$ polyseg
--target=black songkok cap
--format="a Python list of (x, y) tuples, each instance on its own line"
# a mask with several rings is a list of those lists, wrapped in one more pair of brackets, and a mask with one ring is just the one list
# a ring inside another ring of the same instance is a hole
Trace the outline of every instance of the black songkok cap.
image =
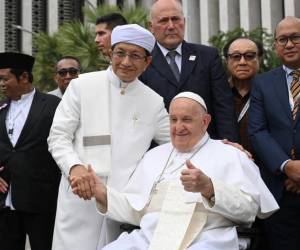
[(10, 52), (6, 52), (4, 53), (0, 53), (0, 69), (4, 69), (8, 68), (26, 70), (24, 71), (32, 72), (32, 68), (34, 63), (34, 57), (25, 54)]

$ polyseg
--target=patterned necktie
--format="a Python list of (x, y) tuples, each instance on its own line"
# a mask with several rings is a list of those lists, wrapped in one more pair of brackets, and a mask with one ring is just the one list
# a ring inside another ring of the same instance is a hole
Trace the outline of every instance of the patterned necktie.
[(170, 59), (170, 63), (169, 64), (172, 71), (178, 83), (180, 79), (180, 73), (178, 67), (176, 63), (175, 58), (177, 54), (177, 51), (173, 50), (174, 51), (169, 51), (167, 54), (167, 55)]
[(292, 116), (294, 121), (296, 118), (297, 112), (299, 108), (299, 96), (298, 96), (300, 92), (300, 83), (299, 79), (300, 75), (300, 70), (294, 70), (296, 71), (292, 71), (290, 74), (293, 78), (290, 88), (294, 103), (294, 107), (292, 111)]

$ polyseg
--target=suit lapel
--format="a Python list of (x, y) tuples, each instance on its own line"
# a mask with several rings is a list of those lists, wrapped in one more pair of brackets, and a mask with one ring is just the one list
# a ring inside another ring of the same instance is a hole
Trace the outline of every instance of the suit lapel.
[(6, 125), (6, 121), (5, 123), (7, 113), (9, 109), (9, 107), (10, 101), (8, 100), (4, 102), (0, 105), (2, 107), (0, 111), (0, 136), (2, 140), (8, 144), (10, 144), (10, 141), (8, 137)]
[(184, 84), (189, 77), (194, 68), (196, 64), (199, 59), (196, 51), (189, 46), (188, 45), (185, 41), (183, 41), (182, 48), (182, 59), (180, 81), (180, 87)]
[(177, 87), (178, 87), (178, 83), (168, 63), (157, 44), (156, 43), (152, 53), (153, 59), (152, 64), (160, 74), (167, 78), (169, 82)]
[(284, 111), (285, 115), (286, 114), (290, 121), (292, 121), (291, 109), (290, 106), (288, 92), (286, 79), (286, 75), (284, 70), (281, 67), (274, 71), (274, 80), (273, 78), (274, 86), (273, 84), (278, 99), (281, 103), (283, 107)]
[(23, 128), (16, 144), (16, 147), (24, 141), (26, 137), (30, 132), (37, 121), (38, 120), (41, 113), (44, 108), (46, 102), (43, 100), (45, 100), (43, 96), (36, 90), (30, 109), (30, 110)]

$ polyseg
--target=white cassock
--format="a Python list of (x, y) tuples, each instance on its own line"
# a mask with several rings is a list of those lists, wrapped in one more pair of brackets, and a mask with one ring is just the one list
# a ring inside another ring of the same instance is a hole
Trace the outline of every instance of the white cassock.
[[(168, 239), (184, 225), (177, 214), (164, 229), (166, 233), (160, 238), (161, 244), (153, 248), (153, 236), (157, 226), (162, 218), (161, 211), (163, 205), (149, 203), (154, 197), (152, 191), (153, 185), (158, 179), (162, 180), (159, 184), (175, 182), (181, 186), (179, 179), (181, 171), (185, 166), (180, 167), (200, 146), (201, 148), (191, 159), (192, 164), (200, 169), (211, 178), (214, 187), (215, 197), (215, 205), (211, 206), (210, 202), (199, 193), (194, 193), (183, 191), (184, 203), (196, 203), (199, 212), (205, 213), (206, 221), (203, 228), (196, 234), (187, 249), (223, 250), (238, 250), (238, 240), (235, 225), (250, 226), (256, 217), (265, 218), (278, 209), (278, 205), (261, 178), (257, 166), (241, 151), (229, 145), (225, 145), (221, 141), (213, 140), (206, 134), (190, 153), (180, 153), (175, 149), (171, 155), (173, 144), (169, 143), (157, 147), (147, 153), (137, 168), (123, 194), (107, 186), (108, 204), (107, 217), (123, 222), (140, 225), (141, 230), (135, 230), (129, 234), (124, 233), (115, 241), (109, 244), (103, 249), (108, 250), (145, 250), (150, 248), (163, 250), (178, 249), (186, 249), (186, 248), (172, 248), (179, 235), (172, 239)], [(165, 165), (171, 153), (169, 164)], [(164, 174), (160, 177), (164, 167), (166, 167)], [(98, 203), (98, 208), (101, 212), (102, 206)], [(147, 212), (149, 206), (154, 207)], [(161, 192), (159, 187), (157, 193)]]
[[(169, 118), (163, 102), (163, 98), (136, 79), (127, 86), (124, 94), (121, 94), (120, 81), (109, 67), (104, 71), (81, 74), (79, 78), (72, 80), (65, 93), (57, 109), (48, 140), (49, 149), (61, 170), (63, 175), (60, 184), (52, 250), (96, 250), (100, 234), (100, 245), (105, 244), (116, 238), (119, 234), (119, 224), (109, 220), (105, 220), (97, 213), (94, 201), (85, 201), (72, 193), (68, 180), (70, 168), (76, 164), (87, 164), (99, 161), (99, 153), (87, 157), (83, 141), (84, 127), (89, 126), (88, 132), (95, 131), (104, 118), (96, 118), (101, 106), (100, 102), (104, 96), (98, 89), (101, 84), (108, 82), (111, 138), (111, 166), (102, 166), (100, 161), (99, 166), (92, 166), (98, 175), (102, 175), (103, 179), (111, 186), (120, 191), (124, 188), (137, 165), (149, 147), (152, 139), (161, 144), (169, 141)], [(97, 138), (97, 134), (89, 134), (91, 138)], [(100, 228), (107, 227), (107, 231)], [(98, 147), (89, 147), (93, 149)], [(96, 121), (98, 119), (98, 126)]]

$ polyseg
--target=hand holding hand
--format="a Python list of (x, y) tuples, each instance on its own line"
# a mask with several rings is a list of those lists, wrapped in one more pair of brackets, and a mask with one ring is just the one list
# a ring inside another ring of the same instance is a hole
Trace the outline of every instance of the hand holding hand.
[(205, 197), (209, 199), (214, 195), (214, 190), (213, 185), (210, 178), (206, 175), (199, 169), (197, 168), (188, 160), (186, 163), (187, 167), (188, 168), (182, 171), (180, 179), (185, 190), (189, 192), (199, 192)]
[(69, 179), (70, 183), (73, 193), (86, 200), (90, 200), (92, 197), (92, 190), (91, 186), (92, 184), (89, 176), (90, 174), (84, 165), (74, 165), (71, 169)]

